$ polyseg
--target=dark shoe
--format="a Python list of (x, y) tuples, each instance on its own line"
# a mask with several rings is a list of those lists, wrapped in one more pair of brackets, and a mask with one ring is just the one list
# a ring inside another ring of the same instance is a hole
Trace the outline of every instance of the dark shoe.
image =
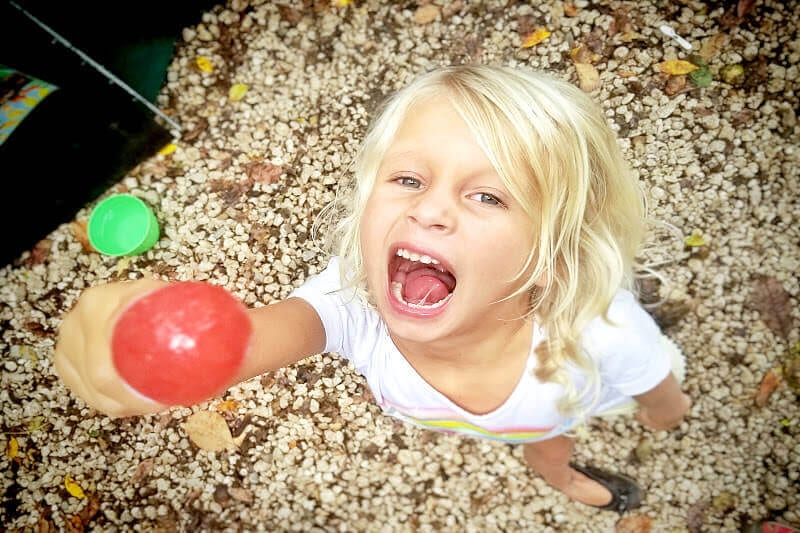
[(629, 510), (639, 507), (641, 503), (642, 492), (635, 480), (623, 475), (609, 472), (592, 466), (581, 466), (571, 463), (572, 468), (604, 486), (611, 493), (612, 497), (611, 502), (603, 506), (593, 506), (601, 509), (615, 511), (621, 514)]

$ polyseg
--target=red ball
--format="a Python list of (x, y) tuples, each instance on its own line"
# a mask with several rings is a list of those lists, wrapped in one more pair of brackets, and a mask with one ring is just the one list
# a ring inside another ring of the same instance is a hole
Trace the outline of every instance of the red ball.
[(203, 282), (176, 282), (141, 297), (126, 308), (116, 322), (112, 337), (113, 362), (119, 374), (132, 388), (151, 399), (168, 405), (193, 405), (220, 393), (230, 384), (241, 368), (252, 335), (252, 327), (244, 305), (224, 288)]

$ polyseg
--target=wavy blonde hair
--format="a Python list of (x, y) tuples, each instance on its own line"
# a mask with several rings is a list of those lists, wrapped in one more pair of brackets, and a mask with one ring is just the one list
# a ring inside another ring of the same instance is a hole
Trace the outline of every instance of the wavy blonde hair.
[[(421, 76), (387, 100), (372, 123), (353, 165), (352, 181), (328, 212), (330, 251), (340, 255), (343, 280), (366, 297), (366, 278), (359, 240), (361, 217), (383, 158), (405, 116), (422, 100), (430, 96), (445, 96), (466, 123), (516, 202), (522, 206), (532, 225), (535, 243), (518, 275), (523, 284), (511, 297), (523, 292), (530, 293), (530, 311), (547, 333), (546, 341), (537, 346), (536, 378), (561, 384), (567, 391), (558, 406), (564, 413), (583, 418), (599, 395), (599, 371), (580, 346), (580, 335), (587, 323), (599, 316), (605, 317), (611, 302), (620, 287), (632, 289), (635, 258), (645, 232), (645, 201), (640, 187), (627, 168), (617, 141), (599, 106), (573, 84), (527, 69), (498, 66), (474, 65), (439, 68)], [(587, 387), (579, 392), (569, 378), (565, 367), (571, 364), (584, 369), (590, 379)]]

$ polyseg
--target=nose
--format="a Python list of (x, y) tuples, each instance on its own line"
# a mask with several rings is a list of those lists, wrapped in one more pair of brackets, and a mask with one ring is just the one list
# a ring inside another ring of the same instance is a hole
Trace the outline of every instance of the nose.
[(410, 221), (420, 226), (421, 228), (445, 233), (450, 232), (455, 228), (456, 216), (456, 210), (455, 201), (443, 187), (432, 187), (419, 193), (409, 207), (407, 215)]

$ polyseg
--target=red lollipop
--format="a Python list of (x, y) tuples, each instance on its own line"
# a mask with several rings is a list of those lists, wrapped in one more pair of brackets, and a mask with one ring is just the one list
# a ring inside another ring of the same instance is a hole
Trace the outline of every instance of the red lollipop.
[(115, 325), (112, 337), (113, 362), (119, 374), (132, 388), (153, 400), (170, 405), (191, 405), (207, 399), (221, 392), (236, 376), (243, 362), (252, 332), (252, 327), (244, 305), (223, 288), (205, 282), (177, 282), (156, 290), (136, 300), (124, 310)]

